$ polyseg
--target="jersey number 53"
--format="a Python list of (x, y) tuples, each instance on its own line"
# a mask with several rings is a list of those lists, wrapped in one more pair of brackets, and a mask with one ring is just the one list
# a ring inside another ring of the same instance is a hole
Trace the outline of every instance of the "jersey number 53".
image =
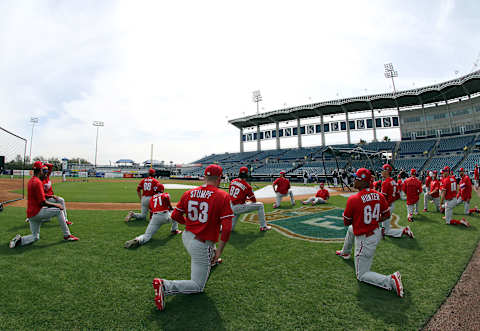
[(207, 202), (200, 202), (193, 200), (189, 200), (188, 203), (188, 218), (193, 222), (198, 221), (202, 223), (203, 223), (207, 222), (208, 218), (208, 214), (209, 206)]

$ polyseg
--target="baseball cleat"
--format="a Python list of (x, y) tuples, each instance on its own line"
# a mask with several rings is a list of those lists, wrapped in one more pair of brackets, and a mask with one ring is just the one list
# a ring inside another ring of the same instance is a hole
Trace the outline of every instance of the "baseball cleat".
[(218, 258), (218, 259), (211, 262), (211, 267), (214, 267), (222, 263), (223, 262), (222, 258)]
[(460, 224), (464, 225), (466, 227), (470, 227), (470, 223), (463, 218), (460, 220)]
[(20, 245), (21, 243), (21, 236), (18, 234), (10, 241), (9, 246), (9, 247), (13, 249), (14, 248)]
[(25, 221), (25, 223), (29, 223), (29, 218), (26, 218)]
[(135, 248), (139, 246), (140, 246), (140, 244), (139, 240), (135, 239), (131, 239), (133, 240), (126, 241), (124, 245), (124, 248)]
[(303, 205), (307, 205), (308, 203), (304, 201), (302, 203)]
[(341, 250), (338, 250), (334, 253), (338, 256), (346, 260), (349, 259), (350, 259), (350, 256), (352, 255), (343, 253), (342, 252)]
[(72, 235), (67, 235), (69, 236), (64, 236), (64, 240), (69, 241), (77, 241), (80, 239)]
[(127, 222), (132, 218), (134, 213), (132, 212), (134, 211), (129, 211), (125, 219), (125, 222)]
[(275, 209), (280, 207), (278, 206), (277, 206), (274, 202), (273, 207)]
[(158, 310), (163, 311), (165, 308), (165, 296), (164, 291), (163, 280), (158, 278), (154, 278), (152, 283), (154, 290), (155, 296), (154, 300), (157, 308)]
[(181, 232), (183, 231), (176, 229), (178, 230), (175, 230), (171, 231), (171, 235), (175, 235), (183, 233)]
[(423, 212), (428, 212), (428, 210), (427, 209), (423, 209)]
[(408, 218), (408, 222), (413, 222), (414, 221), (412, 217), (410, 215)]
[(73, 223), (67, 220), (66, 221), (67, 226), (68, 225), (72, 225)]
[(403, 234), (408, 236), (413, 239), (414, 239), (414, 235), (410, 228), (408, 226), (404, 228), (403, 233)]
[(394, 282), (394, 287), (399, 297), (403, 298), (404, 294), (403, 286), (400, 272), (398, 272), (398, 271), (391, 275), (391, 277)]
[(264, 226), (266, 227), (260, 227), (260, 231), (263, 232), (265, 232), (272, 229), (272, 227), (268, 225)]

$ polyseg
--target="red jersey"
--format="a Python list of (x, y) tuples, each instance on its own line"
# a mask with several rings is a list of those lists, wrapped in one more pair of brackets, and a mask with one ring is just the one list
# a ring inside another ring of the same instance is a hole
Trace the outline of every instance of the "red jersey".
[(429, 188), (432, 181), (432, 177), (428, 176), (427, 176), (425, 180), (425, 185), (428, 189)]
[(375, 181), (373, 184), (374, 187), (372, 188), (378, 191), (381, 191), (382, 187), (382, 180), (377, 180), (379, 181)]
[(389, 177), (383, 181), (383, 182), (381, 186), (381, 192), (384, 196), (386, 199), (388, 204), (390, 205), (394, 203), (399, 197), (398, 193), (397, 184), (393, 178)]
[(415, 177), (409, 177), (404, 181), (403, 185), (403, 189), (406, 194), (407, 198), (407, 205), (411, 205), (417, 203), (419, 199), (419, 196), (422, 191), (422, 184), (420, 180), (419, 180)]
[(168, 193), (158, 193), (154, 195), (153, 195), (151, 201), (150, 199), (149, 208), (151, 213), (162, 212), (174, 209), (171, 207), (170, 196)]
[[(173, 212), (171, 218), (182, 224), (186, 224), (186, 230), (193, 233), (201, 240), (209, 240), (214, 242), (218, 241), (220, 226), (222, 226), (222, 231), (221, 240), (225, 242), (229, 240), (233, 216), (234, 216), (231, 206), (230, 196), (224, 191), (214, 186), (208, 185), (204, 185), (190, 190), (184, 193)], [(186, 213), (186, 219), (182, 216)]]
[(440, 194), (440, 181), (437, 179), (432, 179), (430, 185), (429, 190), (429, 194), (434, 198), (438, 198)]
[(28, 198), (27, 213), (27, 217), (30, 218), (38, 214), (44, 203), (46, 199), (45, 198), (44, 188), (42, 182), (39, 178), (34, 176), (29, 180), (28, 185)]
[(364, 189), (354, 195), (349, 197), (343, 214), (344, 220), (344, 224), (347, 226), (351, 224), (353, 225), (353, 231), (356, 236), (370, 233), (378, 227), (378, 223), (390, 216), (390, 208), (387, 201), (383, 195), (377, 191), (368, 189)]
[(472, 183), (468, 175), (464, 175), (461, 179), (459, 185), (460, 187), (457, 198), (459, 196), (461, 197), (463, 201), (468, 201), (471, 199), (472, 195)]
[(42, 180), (44, 190), (45, 194), (46, 197), (50, 197), (54, 195), (52, 184), (50, 178), (50, 176), (47, 176), (46, 178)]
[(474, 172), (474, 178), (475, 180), (479, 180), (480, 178), (480, 172), (478, 167), (475, 167)]
[(324, 189), (319, 189), (316, 194), (315, 197), (318, 197), (323, 199), (324, 200), (328, 200), (329, 198), (329, 194), (328, 190)]
[(287, 194), (289, 189), (290, 189), (290, 184), (289, 180), (284, 177), (278, 177), (273, 183), (274, 189), (276, 185), (277, 186), (275, 192), (277, 192), (281, 194)]
[(401, 190), (402, 192), (403, 190), (403, 181), (402, 179), (398, 179), (397, 184), (397, 190), (399, 194)]
[(235, 178), (237, 179), (232, 180), (230, 184), (229, 191), (230, 198), (233, 205), (244, 204), (246, 200), (250, 200), (253, 202), (257, 202), (251, 186), (244, 180), (240, 178)]
[(442, 179), (440, 189), (445, 192), (445, 200), (450, 200), (455, 198), (457, 194), (457, 184), (456, 180), (454, 176), (449, 176), (447, 177)]
[(137, 192), (138, 192), (143, 189), (142, 196), (153, 196), (154, 194), (153, 188), (154, 186), (158, 187), (157, 193), (158, 192), (163, 192), (165, 187), (154, 178), (152, 177), (148, 177), (146, 178), (141, 180), (141, 181), (137, 187)]

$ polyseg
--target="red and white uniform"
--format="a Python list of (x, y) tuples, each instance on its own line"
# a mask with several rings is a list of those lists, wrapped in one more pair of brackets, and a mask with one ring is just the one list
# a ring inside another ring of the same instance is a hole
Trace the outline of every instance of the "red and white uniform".
[(151, 198), (156, 192), (164, 192), (164, 186), (156, 179), (152, 177), (148, 177), (141, 180), (137, 187), (137, 191), (138, 195), (142, 190), (141, 205), (141, 213), (134, 213), (129, 217), (136, 219), (145, 220), (148, 212)]
[(283, 177), (278, 177), (273, 183), (273, 187), (276, 194), (276, 203), (274, 204), (274, 208), (276, 208), (280, 206), (282, 198), (286, 196), (290, 196), (291, 204), (294, 206), (295, 202), (292, 190), (290, 188), (290, 182), (287, 178)]
[[(260, 228), (263, 228), (267, 226), (265, 216), (264, 206), (262, 202), (257, 202), (251, 186), (248, 182), (241, 178), (235, 178), (230, 183), (229, 190), (229, 194), (232, 204), (232, 210), (235, 215), (232, 220), (232, 232), (236, 225), (239, 215), (253, 211), (257, 211), (259, 220)], [(247, 204), (247, 200), (251, 202)]]
[(27, 207), (27, 218), (31, 218), (38, 214), (42, 207), (46, 199), (44, 189), (42, 182), (39, 178), (34, 176), (29, 181), (27, 185), (28, 196)]
[(414, 214), (417, 215), (418, 213), (418, 203), (420, 194), (422, 191), (422, 184), (420, 180), (415, 177), (409, 177), (404, 181), (403, 185), (403, 189), (406, 195), (407, 213), (407, 218), (412, 218)]
[(428, 211), (428, 202), (432, 200), (435, 205), (438, 212), (440, 209), (440, 181), (435, 177), (433, 178), (432, 178), (429, 185), (428, 190), (424, 195), (424, 211)]
[(470, 179), (468, 175), (464, 174), (459, 183), (459, 191), (458, 191), (456, 199), (457, 205), (463, 203), (464, 205), (464, 213), (467, 215), (471, 214), (470, 213), (470, 202), (472, 195), (472, 184)]
[[(399, 199), (400, 196), (398, 190), (397, 182), (393, 178), (389, 177), (384, 179), (382, 186), (381, 192), (389, 205), (390, 209), (390, 214), (393, 215), (394, 208), (395, 206), (394, 202)], [(402, 236), (405, 228), (391, 228), (391, 222), (392, 218), (391, 216), (383, 222), (382, 225), (384, 229), (384, 234), (387, 236), (394, 237), (398, 238)]]
[(480, 184), (480, 171), (478, 166), (475, 166), (474, 171), (474, 179), (476, 188), (478, 188)]
[(50, 179), (50, 174), (53, 166), (52, 164), (50, 168), (48, 165), (50, 164), (44, 164), (49, 168), (49, 172), (42, 181), (43, 186), (46, 198), (49, 202), (61, 204), (63, 209), (62, 212), (64, 216), (68, 223), (67, 209), (66, 206), (65, 201), (62, 197), (58, 196), (55, 196), (54, 193), (52, 183)]
[(447, 224), (450, 224), (453, 216), (453, 209), (457, 204), (456, 195), (457, 197), (457, 184), (456, 180), (454, 176), (448, 176), (442, 179), (441, 184), (441, 190), (445, 195), (445, 219)]
[(170, 196), (168, 193), (164, 192), (165, 193), (158, 193), (152, 196), (152, 198), (150, 201), (149, 208), (151, 213), (153, 214), (157, 213), (166, 212), (173, 210), (170, 200)]
[(356, 276), (358, 280), (389, 290), (396, 289), (396, 285), (392, 275), (383, 275), (370, 270), (377, 245), (381, 239), (381, 232), (379, 228), (379, 223), (384, 219), (390, 216), (390, 209), (387, 201), (383, 195), (377, 191), (369, 189), (365, 189), (348, 198), (345, 210), (343, 215), (344, 219), (344, 223), (348, 228), (341, 254), (351, 254), (354, 241), (355, 243), (355, 262)]
[(304, 206), (306, 204), (311, 204), (313, 205), (318, 204), (322, 204), (326, 203), (330, 196), (328, 190), (322, 187), (315, 193), (317, 194), (313, 197), (311, 197), (303, 202)]

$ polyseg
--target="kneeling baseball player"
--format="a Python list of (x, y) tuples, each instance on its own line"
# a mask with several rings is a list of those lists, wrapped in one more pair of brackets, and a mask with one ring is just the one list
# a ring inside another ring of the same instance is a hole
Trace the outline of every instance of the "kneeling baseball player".
[(432, 173), (431, 179), (428, 187), (426, 187), (427, 191), (424, 195), (424, 207), (423, 211), (426, 212), (428, 211), (428, 201), (433, 201), (436, 207), (437, 212), (440, 211), (440, 182), (438, 179), (438, 171), (434, 170)]
[(159, 187), (161, 188), (157, 191), (164, 192), (164, 187), (158, 180), (153, 177), (155, 174), (155, 170), (150, 168), (148, 172), (149, 176), (146, 178), (142, 179), (137, 187), (137, 194), (141, 202), (141, 213), (135, 213), (130, 210), (125, 219), (125, 222), (129, 222), (132, 218), (138, 220), (145, 220), (147, 217), (150, 201), (154, 193), (154, 187)]
[(309, 204), (313, 205), (320, 204), (325, 204), (329, 198), (329, 192), (324, 187), (324, 182), (320, 182), (320, 187), (315, 196), (308, 199), (302, 202), (304, 205)]
[(396, 272), (387, 276), (370, 271), (376, 248), (382, 237), (379, 223), (387, 219), (390, 215), (390, 209), (387, 201), (382, 194), (369, 188), (371, 179), (371, 175), (369, 170), (364, 168), (357, 169), (354, 187), (360, 191), (354, 195), (349, 197), (343, 214), (344, 222), (348, 229), (342, 250), (336, 251), (336, 255), (349, 260), (351, 253), (353, 244), (355, 241), (355, 264), (356, 276), (358, 280), (388, 290), (395, 290), (399, 297), (403, 297), (404, 293), (400, 272)]
[(441, 184), (441, 198), (440, 203), (445, 213), (445, 218), (446, 224), (453, 225), (463, 225), (466, 227), (470, 227), (470, 223), (463, 218), (460, 220), (452, 219), (453, 215), (453, 210), (457, 203), (457, 183), (455, 177), (450, 174), (450, 169), (447, 165), (442, 171), (442, 176), (443, 178)]
[[(263, 202), (257, 202), (251, 186), (246, 180), (248, 177), (248, 167), (241, 167), (239, 170), (239, 177), (231, 181), (229, 189), (229, 193), (232, 204), (232, 209), (235, 215), (232, 220), (232, 232), (234, 229), (239, 216), (239, 215), (257, 210), (260, 226), (260, 231), (267, 231), (271, 229), (271, 226), (267, 225), (265, 218), (265, 212)], [(250, 201), (250, 203), (246, 203), (246, 199)]]
[[(223, 170), (219, 165), (211, 164), (205, 170), (205, 184), (185, 192), (172, 213), (172, 218), (182, 224), (186, 224), (185, 230), (182, 235), (183, 244), (191, 258), (191, 275), (189, 280), (169, 280), (157, 278), (152, 279), (155, 296), (155, 304), (159, 310), (165, 310), (165, 296), (181, 293), (188, 294), (203, 292), (210, 273), (211, 267), (218, 262), (226, 244), (230, 237), (233, 214), (230, 197), (226, 192), (218, 188), (220, 184)], [(218, 240), (221, 226), (222, 228), (221, 238), (217, 250), (214, 245)]]
[(291, 205), (294, 206), (295, 202), (292, 190), (290, 188), (290, 181), (286, 178), (285, 177), (285, 173), (286, 172), (282, 171), (280, 173), (280, 177), (276, 179), (273, 183), (273, 188), (276, 195), (276, 203), (274, 203), (273, 208), (277, 208), (280, 207), (281, 202), (282, 198), (288, 195), (290, 197)]
[(463, 203), (464, 205), (464, 211), (465, 215), (469, 215), (471, 216), (475, 213), (480, 213), (480, 211), (477, 207), (470, 209), (470, 202), (472, 195), (472, 183), (470, 178), (465, 172), (464, 168), (459, 168), (459, 174), (461, 178), (459, 184), (459, 190), (457, 194), (457, 205)]
[(29, 220), (30, 229), (33, 234), (22, 237), (19, 233), (10, 241), (9, 246), (11, 248), (28, 245), (40, 239), (40, 230), (41, 224), (52, 217), (56, 216), (63, 233), (64, 240), (69, 241), (77, 241), (78, 239), (70, 233), (63, 211), (62, 205), (57, 203), (53, 203), (46, 200), (44, 189), (42, 182), (40, 178), (43, 166), (41, 161), (36, 161), (33, 166), (33, 175), (28, 184), (27, 216)]
[(183, 233), (178, 228), (178, 223), (172, 220), (169, 212), (173, 209), (170, 200), (170, 196), (168, 193), (158, 192), (159, 187), (155, 186), (153, 191), (155, 192), (150, 201), (149, 206), (151, 217), (150, 221), (144, 234), (126, 242), (124, 246), (126, 248), (135, 248), (148, 242), (163, 224), (172, 223), (171, 230), (171, 234), (175, 235)]

